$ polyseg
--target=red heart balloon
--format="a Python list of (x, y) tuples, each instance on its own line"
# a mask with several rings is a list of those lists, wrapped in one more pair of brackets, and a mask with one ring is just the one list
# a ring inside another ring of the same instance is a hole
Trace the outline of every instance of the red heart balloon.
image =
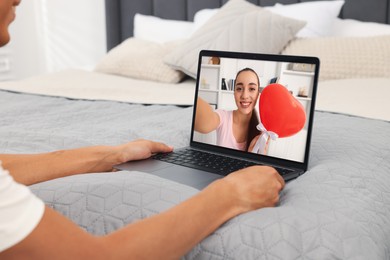
[(304, 127), (306, 119), (306, 115), (305, 110), (300, 102), (282, 85), (275, 83), (269, 85), (261, 92), (259, 106), (260, 118), (262, 123), (267, 130), (277, 133), (279, 137), (286, 137), (294, 135)]

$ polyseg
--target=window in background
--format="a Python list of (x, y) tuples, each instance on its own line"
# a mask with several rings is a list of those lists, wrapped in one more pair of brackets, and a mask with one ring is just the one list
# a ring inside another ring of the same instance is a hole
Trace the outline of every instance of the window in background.
[(72, 0), (37, 0), (33, 1), (23, 1), (17, 10), (17, 19), (11, 28), (12, 40), (9, 47), (12, 54), (11, 58), (12, 71), (16, 78), (23, 78), (39, 74), (58, 71), (69, 68), (79, 68), (92, 69), (95, 65), (103, 56), (106, 52), (105, 20), (104, 7), (104, 0), (86, 0), (82, 1)]

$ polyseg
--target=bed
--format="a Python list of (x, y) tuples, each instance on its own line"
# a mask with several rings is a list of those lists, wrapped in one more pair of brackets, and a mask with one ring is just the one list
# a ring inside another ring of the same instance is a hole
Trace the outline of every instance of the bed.
[[(308, 172), (287, 184), (280, 197), (280, 204), (274, 208), (266, 208), (241, 215), (227, 222), (185, 255), (182, 259), (390, 259), (390, 215), (390, 106), (388, 100), (390, 96), (390, 28), (390, 0), (364, 1), (346, 0), (330, 24), (316, 23), (309, 16), (305, 26), (312, 25), (306, 33), (313, 35), (299, 36), (303, 27), (295, 29), (295, 33), (278, 52), (284, 54), (316, 55), (322, 60)], [(106, 0), (106, 9), (108, 54), (93, 71), (71, 69), (18, 81), (0, 82), (0, 153), (33, 153), (100, 144), (117, 144), (138, 138), (143, 138), (166, 142), (176, 147), (188, 145), (195, 83), (190, 65), (184, 63), (167, 66), (167, 55), (181, 50), (199, 35), (196, 30), (182, 39), (176, 35), (172, 36), (178, 38), (171, 42), (150, 43), (133, 35), (133, 19), (136, 13), (168, 19), (186, 21), (179, 26), (194, 26), (194, 16), (200, 20), (197, 30), (203, 30), (223, 9), (205, 11), (202, 16), (209, 16), (206, 22), (197, 16), (199, 10), (220, 8), (227, 1), (171, 0), (152, 1), (140, 0)], [(109, 233), (127, 224), (163, 211), (177, 204), (196, 193), (196, 189), (142, 172), (121, 171), (114, 173), (96, 173), (72, 176), (30, 186), (32, 191), (44, 200), (46, 204), (69, 218), (90, 233), (100, 235)], [(284, 5), (269, 11), (291, 14), (290, 5), (299, 1), (279, 1)], [(251, 1), (258, 5), (273, 7), (276, 1)], [(147, 59), (148, 52), (153, 53), (154, 60)], [(147, 49), (138, 57), (140, 46)], [(315, 30), (316, 26), (329, 31)], [(159, 72), (149, 69), (158, 66)], [(296, 16), (301, 9), (293, 9)], [(138, 65), (127, 70), (132, 63)]]

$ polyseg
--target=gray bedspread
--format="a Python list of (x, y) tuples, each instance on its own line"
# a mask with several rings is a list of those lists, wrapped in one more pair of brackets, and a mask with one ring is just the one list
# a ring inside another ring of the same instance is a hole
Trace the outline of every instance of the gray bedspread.
[[(310, 162), (307, 173), (287, 184), (281, 195), (280, 205), (275, 208), (266, 208), (241, 215), (229, 221), (198, 245), (183, 258), (188, 259), (390, 259), (390, 123), (388, 122), (316, 111)], [(188, 143), (192, 109), (172, 106), (147, 106), (105, 101), (87, 101), (19, 94), (0, 91), (0, 153), (33, 153), (98, 144), (117, 144), (140, 137), (162, 141), (180, 148)], [(136, 220), (161, 212), (196, 193), (195, 189), (141, 172), (117, 172), (80, 175), (54, 180), (31, 186), (32, 190), (50, 206), (57, 210), (91, 233), (106, 234)]]

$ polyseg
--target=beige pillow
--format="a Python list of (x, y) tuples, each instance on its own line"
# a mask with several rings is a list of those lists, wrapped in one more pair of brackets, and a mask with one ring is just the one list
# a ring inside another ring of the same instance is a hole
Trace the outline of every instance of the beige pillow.
[(182, 80), (185, 75), (180, 71), (173, 69), (163, 62), (163, 59), (166, 54), (170, 52), (177, 46), (178, 42), (171, 42), (162, 44), (133, 38), (130, 38), (125, 41), (110, 51), (96, 67), (94, 71), (119, 75), (139, 79), (163, 82), (168, 83), (176, 83)]
[(386, 36), (362, 37), (338, 37), (316, 38), (298, 38), (291, 42), (282, 53), (292, 55), (297, 55), (316, 56), (320, 58), (320, 69), (319, 80), (351, 78), (384, 77), (390, 77), (390, 35)]
[(250, 3), (244, 0), (230, 0), (213, 16), (199, 29), (194, 33), (192, 37), (165, 57), (164, 61), (174, 68), (182, 71), (192, 77), (196, 78), (198, 57), (200, 50), (204, 49), (217, 50), (268, 53), (280, 53), (284, 47), (307, 22), (292, 19), (275, 14), (265, 9)]

